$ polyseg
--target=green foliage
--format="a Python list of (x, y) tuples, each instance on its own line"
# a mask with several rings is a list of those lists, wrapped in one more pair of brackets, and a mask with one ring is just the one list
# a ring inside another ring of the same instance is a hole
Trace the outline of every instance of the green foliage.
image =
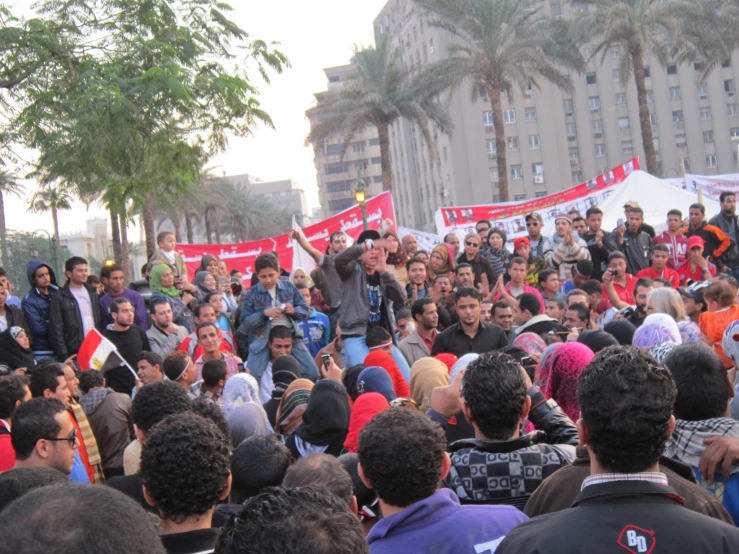
[(73, 254), (65, 247), (56, 248), (56, 255), (57, 265), (54, 264), (54, 250), (49, 238), (46, 234), (40, 233), (35, 234), (26, 232), (8, 231), (7, 235), (8, 257), (8, 262), (5, 268), (13, 288), (13, 294), (21, 299), (30, 288), (27, 277), (26, 268), (29, 261), (35, 259), (42, 260), (54, 268), (56, 276), (60, 286), (64, 283), (63, 262)]

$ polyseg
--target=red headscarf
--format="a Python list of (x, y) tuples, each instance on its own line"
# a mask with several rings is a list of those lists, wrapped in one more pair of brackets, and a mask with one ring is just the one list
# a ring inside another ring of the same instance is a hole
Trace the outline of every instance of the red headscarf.
[(447, 366), (449, 374), (451, 372), (452, 368), (458, 360), (456, 356), (450, 353), (442, 353), (435, 356), (435, 358), (443, 363)]
[(575, 422), (580, 418), (580, 409), (577, 397), (577, 381), (580, 374), (593, 358), (595, 354), (587, 346), (576, 342), (568, 342), (559, 345), (547, 358), (550, 368), (550, 374), (544, 391), (545, 395), (557, 402), (565, 413)]
[(358, 449), (359, 434), (364, 427), (374, 416), (390, 407), (386, 398), (381, 394), (373, 392), (369, 392), (361, 395), (357, 398), (351, 411), (351, 414), (348, 433), (344, 445), (348, 449), (350, 453), (356, 453)]
[(409, 386), (391, 355), (384, 351), (380, 350), (373, 350), (365, 358), (364, 363), (367, 367), (376, 366), (385, 369), (391, 378), (396, 397), (410, 397), (410, 390)]

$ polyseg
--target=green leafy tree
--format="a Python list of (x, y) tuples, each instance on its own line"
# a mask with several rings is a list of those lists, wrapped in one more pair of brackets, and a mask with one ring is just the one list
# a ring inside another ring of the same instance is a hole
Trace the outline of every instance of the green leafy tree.
[(632, 75), (636, 86), (641, 134), (647, 165), (647, 172), (658, 176), (660, 172), (655, 150), (647, 96), (646, 77), (644, 58), (648, 53), (654, 56), (663, 68), (669, 63), (668, 46), (671, 38), (677, 34), (677, 22), (675, 15), (676, 2), (657, 0), (581, 0), (584, 10), (575, 18), (580, 40), (589, 42), (593, 45), (592, 56), (604, 61), (610, 48), (616, 46), (621, 48), (620, 72), (622, 83), (626, 84)]
[(29, 201), (29, 206), (28, 211), (39, 213), (45, 213), (50, 212), (52, 216), (54, 231), (54, 235), (57, 246), (59, 246), (59, 233), (58, 210), (70, 210), (73, 198), (69, 189), (63, 184), (49, 184), (43, 186), (41, 189), (35, 192)]
[(415, 0), (416, 4), (428, 15), (430, 25), (446, 30), (452, 38), (446, 58), (425, 68), (423, 81), (434, 83), (431, 89), (447, 88), (454, 90), (464, 84), (470, 85), (473, 97), (478, 95), (481, 88), (486, 90), (490, 100), (497, 147), (496, 152), (499, 181), (499, 201), (509, 201), (509, 184), (501, 94), (517, 85), (523, 90), (533, 85), (538, 88), (543, 79), (567, 91), (572, 91), (571, 79), (562, 72), (570, 69), (580, 72), (584, 69), (584, 61), (571, 36), (568, 22), (544, 17), (541, 12), (542, 3), (537, 0)]
[(10, 195), (20, 197), (24, 189), (23, 185), (19, 182), (16, 175), (6, 170), (0, 170), (0, 236), (2, 256), (2, 262), (4, 267), (9, 267), (8, 249), (6, 239), (6, 235), (7, 231), (6, 227), (5, 210), (5, 196)]
[(387, 36), (383, 35), (377, 41), (377, 45), (355, 50), (352, 62), (355, 70), (340, 87), (321, 93), (318, 97), (317, 105), (307, 111), (312, 130), (306, 139), (306, 145), (313, 143), (317, 147), (333, 135), (343, 134), (342, 158), (348, 146), (368, 124), (375, 126), (378, 132), (380, 150), (383, 190), (392, 191), (392, 179), (389, 142), (389, 126), (401, 117), (413, 122), (418, 126), (429, 149), (433, 152), (433, 143), (429, 123), (434, 122), (446, 131), (452, 131), (451, 119), (438, 100), (438, 91), (414, 76), (412, 72), (400, 65), (398, 52), (392, 46)]

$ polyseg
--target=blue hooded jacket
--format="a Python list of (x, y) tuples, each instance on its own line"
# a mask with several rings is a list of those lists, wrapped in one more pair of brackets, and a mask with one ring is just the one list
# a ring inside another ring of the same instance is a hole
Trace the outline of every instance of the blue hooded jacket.
[[(51, 296), (57, 293), (58, 287), (54, 271), (49, 265), (40, 260), (30, 260), (27, 265), (27, 275), (31, 290), (23, 297), (22, 308), (32, 335), (32, 348), (35, 353), (52, 352), (52, 348), (48, 333), (48, 323), (50, 310)], [(42, 294), (35, 286), (33, 282), (33, 275), (40, 266), (45, 266), (50, 271), (51, 283), (49, 295)]]

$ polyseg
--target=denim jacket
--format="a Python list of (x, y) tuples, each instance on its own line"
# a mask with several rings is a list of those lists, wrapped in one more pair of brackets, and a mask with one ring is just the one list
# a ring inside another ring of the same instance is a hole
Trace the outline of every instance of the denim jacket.
[[(273, 307), (272, 295), (259, 282), (246, 293), (241, 307), (239, 331), (243, 334), (248, 335), (249, 353), (261, 352), (267, 345), (271, 328), (271, 320), (264, 315), (264, 311)], [(288, 281), (278, 280), (276, 286), (279, 304), (292, 304), (294, 308), (294, 314), (286, 316), (292, 321), (293, 333), (296, 338), (303, 338), (303, 333), (297, 321), (308, 317), (310, 309), (305, 300), (293, 284)]]

